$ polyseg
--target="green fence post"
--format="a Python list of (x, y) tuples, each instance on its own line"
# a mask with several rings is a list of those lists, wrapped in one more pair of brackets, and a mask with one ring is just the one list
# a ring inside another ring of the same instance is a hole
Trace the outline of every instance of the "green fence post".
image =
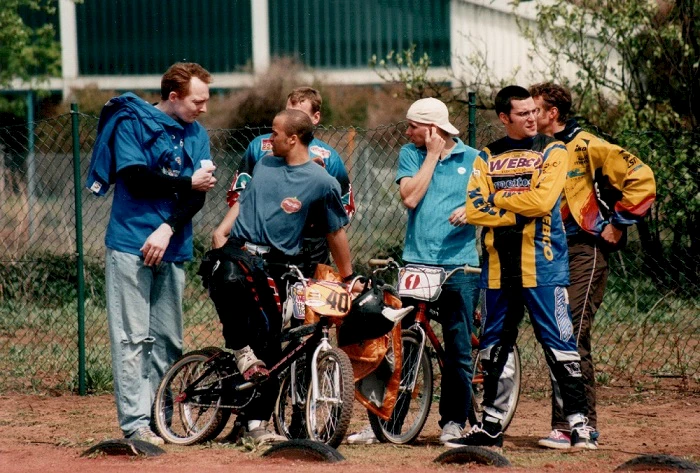
[(476, 148), (476, 92), (468, 92), (468, 104), (469, 126), (469, 147)]
[(35, 101), (35, 96), (34, 91), (28, 91), (26, 97), (27, 123), (27, 147), (28, 151), (26, 161), (27, 188), (28, 210), (29, 244), (33, 243), (36, 236), (36, 217), (34, 211), (36, 204), (36, 172), (35, 149), (35, 125), (34, 121)]
[(78, 304), (78, 342), (79, 354), (78, 365), (79, 395), (86, 395), (85, 329), (84, 267), (82, 223), (82, 186), (80, 156), (79, 123), (78, 107), (76, 103), (71, 103), (72, 133), (74, 176), (75, 212), (75, 223), (77, 258)]

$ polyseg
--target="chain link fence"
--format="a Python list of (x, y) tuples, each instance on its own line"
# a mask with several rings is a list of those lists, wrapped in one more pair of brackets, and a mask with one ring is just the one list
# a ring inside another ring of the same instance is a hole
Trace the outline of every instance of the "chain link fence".
[[(107, 330), (104, 279), (104, 235), (111, 207), (111, 193), (99, 199), (82, 190), (96, 133), (97, 118), (75, 112), (20, 127), (0, 128), (0, 391), (79, 390), (79, 372), (84, 370), (86, 391), (111, 389), (111, 364)], [(700, 390), (700, 289), (698, 285), (697, 236), (682, 227), (687, 219), (698, 226), (697, 211), (689, 203), (680, 209), (674, 196), (682, 182), (698, 207), (697, 155), (673, 166), (657, 168), (666, 151), (663, 139), (638, 132), (629, 136), (635, 152), (657, 171), (659, 199), (649, 220), (630, 232), (627, 248), (611, 256), (611, 274), (605, 299), (595, 321), (593, 347), (599, 384), (650, 388), (664, 383), (692, 390)], [(356, 269), (366, 272), (367, 259), (377, 256), (400, 257), (407, 217), (394, 182), (399, 149), (406, 142), (404, 122), (369, 130), (320, 128), (316, 135), (334, 147), (345, 160), (355, 194), (357, 211), (347, 231)], [(216, 312), (196, 274), (198, 259), (209, 246), (211, 233), (227, 210), (225, 194), (247, 144), (256, 136), (269, 130), (245, 128), (232, 130), (210, 129), (211, 149), (219, 184), (208, 196), (205, 206), (195, 217), (195, 261), (188, 263), (185, 299), (185, 350), (211, 345), (224, 346)], [(519, 340), (523, 358), (526, 388), (544, 389), (549, 383), (543, 356), (526, 319)], [(504, 134), (489, 118), (489, 112), (478, 113), (472, 131), (478, 148)], [(79, 321), (77, 222), (81, 221), (84, 261), (84, 324)], [(453, 120), (460, 130), (468, 130), (467, 109)], [(685, 219), (673, 216), (679, 212), (691, 213)]]

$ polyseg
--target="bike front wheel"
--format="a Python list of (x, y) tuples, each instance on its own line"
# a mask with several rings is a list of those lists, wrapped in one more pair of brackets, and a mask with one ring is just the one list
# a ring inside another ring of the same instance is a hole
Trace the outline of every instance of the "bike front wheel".
[(313, 380), (309, 379), (306, 404), (306, 422), (309, 439), (335, 447), (339, 446), (345, 436), (351, 420), (354, 396), (354, 380), (351, 362), (346, 353), (336, 347), (320, 353), (318, 357), (316, 371), (318, 383), (318, 392), (314, 391)]
[(427, 348), (422, 346), (421, 340), (418, 334), (411, 330), (402, 330), (403, 363), (402, 368), (402, 375), (396, 404), (389, 420), (384, 420), (368, 411), (370, 424), (375, 435), (380, 441), (396, 444), (407, 444), (413, 442), (419, 435), (427, 420), (432, 402), (433, 386), (433, 374), (432, 365)]
[[(502, 423), (503, 432), (507, 429), (513, 418), (518, 404), (521, 387), (521, 359), (519, 350), (516, 344), (508, 357), (504, 370), (504, 374), (512, 378), (513, 386), (507, 404), (507, 408)], [(472, 384), (472, 406), (469, 412), (469, 419), (471, 426), (481, 422), (483, 417), (483, 373), (481, 367), (481, 360), (479, 350), (475, 349), (473, 352), (474, 376)]]
[(231, 414), (229, 409), (222, 408), (221, 383), (221, 373), (210, 359), (222, 350), (213, 346), (205, 349), (193, 351), (184, 355), (171, 366), (162, 379), (157, 391), (153, 409), (155, 427), (158, 433), (166, 442), (179, 445), (190, 445), (214, 438), (222, 431)]
[(280, 379), (280, 389), (273, 414), (273, 420), (277, 433), (291, 439), (308, 439), (306, 425), (305, 412), (308, 384), (308, 369), (305, 356), (302, 356), (285, 371)]

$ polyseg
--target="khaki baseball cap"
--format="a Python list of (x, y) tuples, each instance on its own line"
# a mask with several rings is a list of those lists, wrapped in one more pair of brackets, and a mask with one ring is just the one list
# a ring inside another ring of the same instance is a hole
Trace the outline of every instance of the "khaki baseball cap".
[(434, 124), (439, 128), (452, 135), (460, 135), (459, 130), (449, 122), (449, 113), (446, 105), (440, 100), (433, 98), (425, 98), (415, 101), (409, 108), (406, 115), (406, 119), (425, 124)]

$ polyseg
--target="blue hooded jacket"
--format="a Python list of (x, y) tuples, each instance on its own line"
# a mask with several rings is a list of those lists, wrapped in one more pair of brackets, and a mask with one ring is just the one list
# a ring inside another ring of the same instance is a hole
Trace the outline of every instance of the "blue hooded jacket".
[[(123, 168), (135, 165), (142, 165), (171, 176), (191, 176), (200, 165), (201, 160), (210, 159), (209, 139), (205, 129), (198, 122), (183, 125), (133, 93), (127, 93), (110, 100), (102, 110), (98, 125), (98, 132), (85, 186), (98, 196), (105, 195), (113, 183), (115, 188), (112, 210), (105, 239), (106, 246), (119, 251), (141, 255), (140, 249), (149, 235), (171, 216), (175, 208), (178, 196), (174, 194), (163, 198), (144, 198), (131, 195), (117, 174)], [(165, 261), (178, 262), (192, 259), (192, 227), (190, 223), (172, 237), (163, 259)]]

